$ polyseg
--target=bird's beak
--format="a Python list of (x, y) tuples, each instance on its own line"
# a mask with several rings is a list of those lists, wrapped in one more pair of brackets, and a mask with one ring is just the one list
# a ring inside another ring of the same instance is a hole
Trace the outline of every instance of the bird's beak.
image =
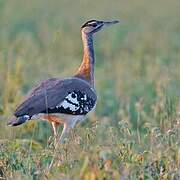
[(105, 26), (109, 26), (120, 22), (116, 20), (115, 21), (111, 21), (103, 22), (104, 27)]

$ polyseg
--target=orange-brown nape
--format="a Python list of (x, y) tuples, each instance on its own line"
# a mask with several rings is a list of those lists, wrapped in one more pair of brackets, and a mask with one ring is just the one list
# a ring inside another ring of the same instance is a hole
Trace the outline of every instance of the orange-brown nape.
[(83, 62), (79, 68), (76, 74), (76, 76), (82, 77), (84, 79), (90, 82), (91, 83), (92, 83), (91, 70), (91, 63), (89, 58), (88, 55), (84, 54)]

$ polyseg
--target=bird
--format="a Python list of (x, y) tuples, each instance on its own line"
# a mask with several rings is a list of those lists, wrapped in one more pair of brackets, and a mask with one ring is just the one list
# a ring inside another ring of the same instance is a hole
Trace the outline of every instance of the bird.
[(50, 78), (41, 82), (30, 91), (25, 98), (15, 110), (13, 114), (13, 118), (9, 121), (7, 125), (12, 127), (20, 125), (29, 121), (33, 119), (39, 119), (49, 121), (52, 125), (53, 133), (56, 138), (57, 136), (57, 127), (62, 124), (63, 125), (63, 129), (57, 143), (62, 144), (68, 135), (69, 131), (74, 128), (77, 123), (83, 121), (88, 113), (92, 111), (95, 107), (97, 102), (97, 94), (95, 89), (94, 80), (94, 71), (95, 59), (93, 41), (94, 34), (108, 26), (118, 23), (119, 21), (115, 20), (111, 21), (89, 20), (81, 26), (81, 33), (83, 45), (83, 57), (82, 62), (79, 67), (77, 71), (71, 77), (63, 78)]

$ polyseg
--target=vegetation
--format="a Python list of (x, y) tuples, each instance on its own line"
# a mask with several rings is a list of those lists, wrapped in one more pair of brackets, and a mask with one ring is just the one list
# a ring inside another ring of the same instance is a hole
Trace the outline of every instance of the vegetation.
[[(19, 0), (0, 0), (0, 179), (7, 179), (100, 179), (180, 179), (180, 104), (180, 11), (180, 2), (176, 0), (169, 1), (165, 0), (114, 1), (102, 0), (97, 1), (81, 0), (74, 1), (66, 0), (56, 0), (52, 1), (44, 0), (33, 0), (29, 1)], [(119, 24), (97, 34), (95, 40), (96, 66), (96, 86), (99, 97), (96, 110), (88, 116), (87, 120), (80, 124), (73, 129), (64, 145), (60, 145), (58, 150), (54, 150), (51, 126), (47, 122), (39, 121), (32, 121), (18, 127), (12, 128), (6, 126), (7, 122), (16, 106), (31, 88), (40, 81), (49, 77), (64, 77), (72, 75), (80, 64), (82, 57), (82, 47), (79, 28), (85, 20), (94, 19), (114, 20), (118, 19), (123, 21)], [(49, 166), (53, 159), (52, 167)]]

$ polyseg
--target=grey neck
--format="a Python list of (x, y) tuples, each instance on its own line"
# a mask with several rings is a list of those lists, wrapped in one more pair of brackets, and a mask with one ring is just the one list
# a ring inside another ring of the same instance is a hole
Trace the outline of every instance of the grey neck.
[(93, 38), (92, 34), (87, 34), (83, 32), (82, 33), (83, 49), (84, 51), (83, 60), (77, 73), (77, 77), (78, 76), (90, 82), (93, 87), (94, 85), (94, 66), (95, 60), (94, 55)]
[[(88, 55), (88, 57), (93, 64), (94, 64), (94, 49), (93, 42), (93, 38), (92, 34), (86, 34), (82, 32), (82, 38), (84, 51), (84, 55)], [(84, 62), (84, 57), (83, 60)]]

